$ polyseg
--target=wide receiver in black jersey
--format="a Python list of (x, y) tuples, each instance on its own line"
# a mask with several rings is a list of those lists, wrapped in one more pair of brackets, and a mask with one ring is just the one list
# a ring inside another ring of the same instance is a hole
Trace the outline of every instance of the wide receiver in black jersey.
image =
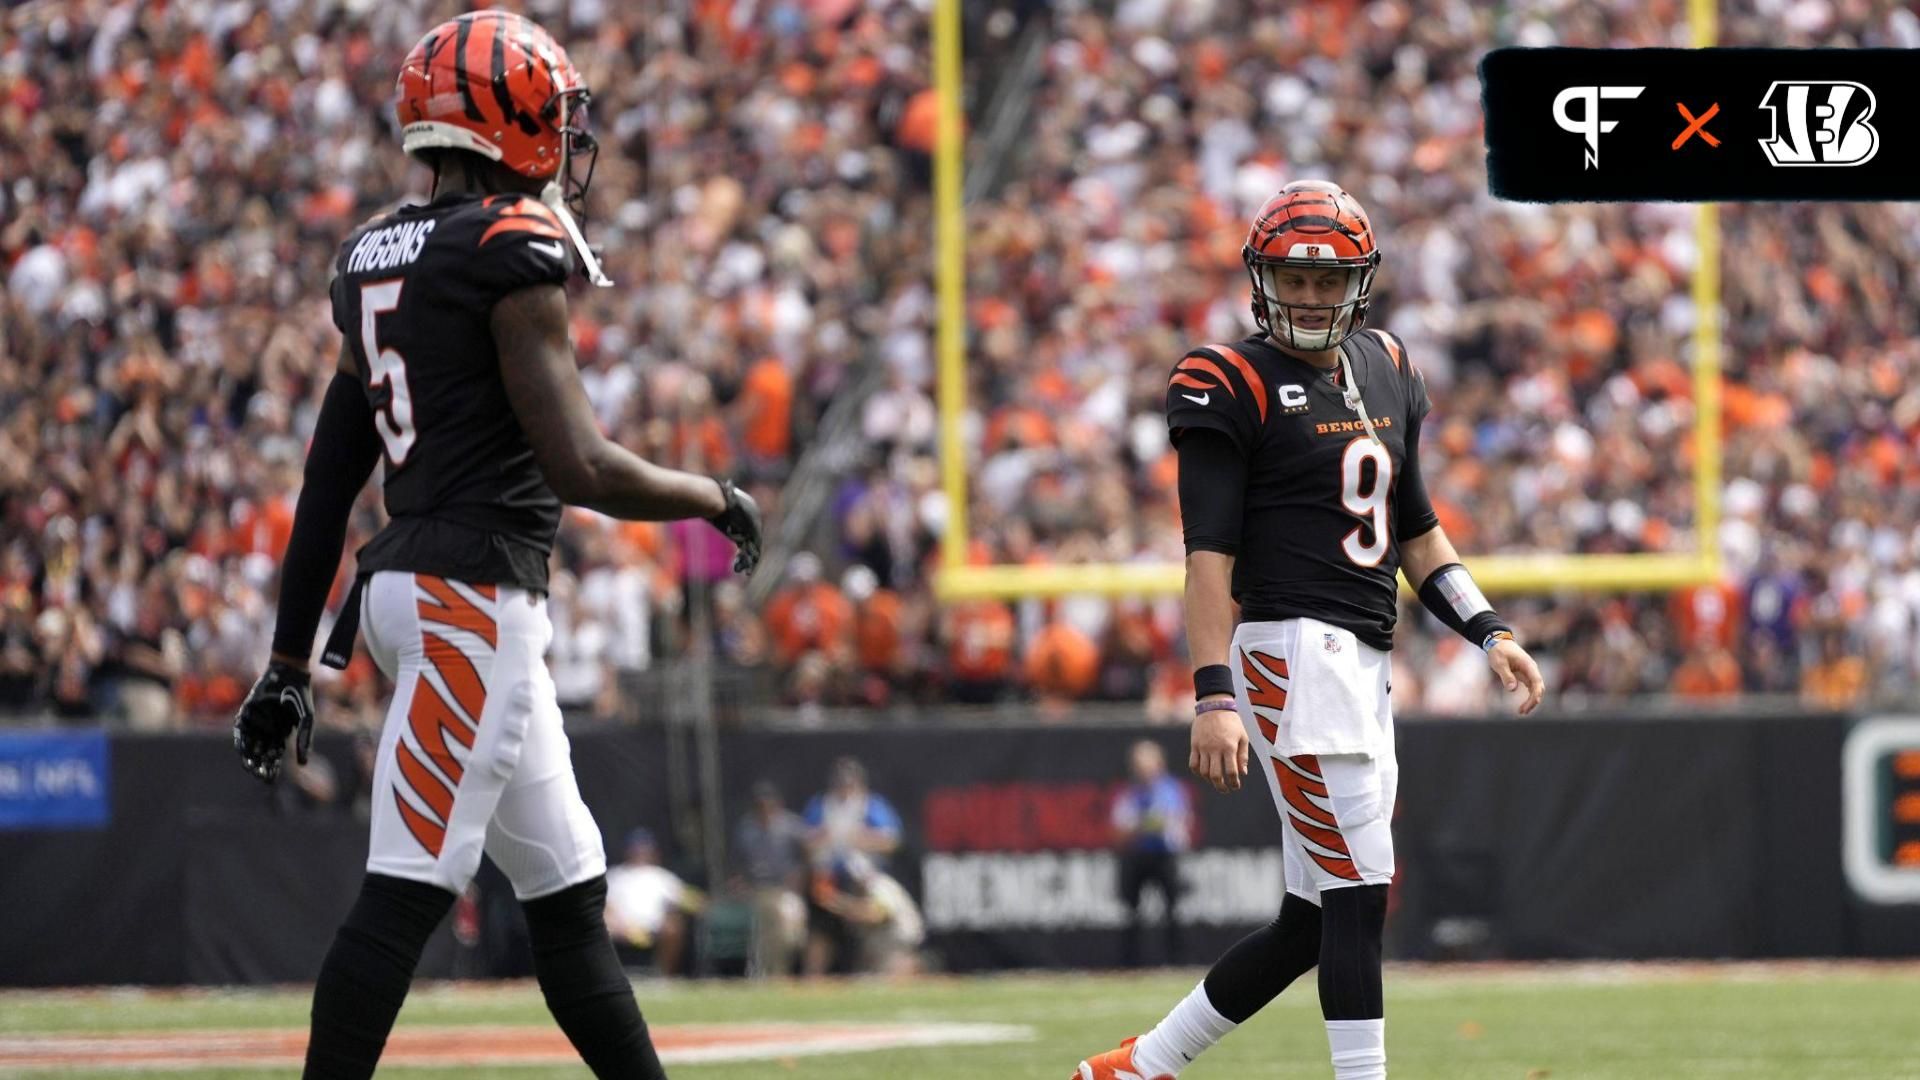
[(1192, 350), (1174, 366), (1167, 392), (1167, 417), (1180, 462), (1180, 500), (1187, 550), (1186, 614), (1197, 701), (1189, 766), (1223, 792), (1239, 789), (1254, 746), (1281, 818), (1287, 894), (1275, 921), (1236, 944), (1181, 1003), (1148, 1034), (1080, 1064), (1080, 1080), (1168, 1079), (1315, 965), (1336, 1080), (1377, 1080), (1386, 1076), (1380, 956), (1388, 886), (1394, 867), (1390, 825), (1398, 774), (1389, 701), (1390, 658), (1400, 571), (1440, 620), (1485, 650), (1492, 673), (1531, 713), (1545, 690), (1537, 667), (1481, 594), (1437, 522), (1418, 465), (1420, 427), (1430, 407), (1423, 379), (1393, 335), (1363, 328), (1381, 253), (1358, 200), (1330, 182), (1305, 180), (1289, 184), (1259, 211), (1243, 253), (1252, 281), (1256, 337)]
[(484, 850), (512, 881), (528, 922), (537, 976), (551, 1012), (597, 1077), (656, 1078), (665, 1076), (605, 928), (605, 859), (599, 830), (579, 795), (545, 652), (554, 634), (546, 607), (547, 565), (565, 502), (631, 520), (708, 519), (738, 546), (735, 571), (752, 572), (762, 529), (754, 502), (728, 482), (654, 466), (606, 439), (597, 428), (569, 345), (566, 283), (577, 259), (595, 284), (607, 284), (566, 205), (583, 199), (595, 148), (586, 128), (587, 90), (565, 53), (539, 26), (517, 15), (487, 10), (461, 16), (430, 30), (402, 64), (397, 112), (405, 151), (434, 170), (433, 199), (369, 221), (342, 244), (331, 289), (334, 320), (346, 339), (315, 430), (285, 562), (271, 662), (237, 715), (233, 742), (247, 769), (270, 783), (278, 774), (290, 733), (305, 763), (313, 715), (307, 666), (325, 597), (337, 571), (349, 509), (380, 459), (390, 524), (359, 551), (355, 584), (322, 661), (343, 668), (363, 621), (370, 652), (395, 685), (374, 771), (370, 855), (359, 898), (336, 936), (316, 981), (306, 1078), (371, 1077), (428, 937), (472, 879)]

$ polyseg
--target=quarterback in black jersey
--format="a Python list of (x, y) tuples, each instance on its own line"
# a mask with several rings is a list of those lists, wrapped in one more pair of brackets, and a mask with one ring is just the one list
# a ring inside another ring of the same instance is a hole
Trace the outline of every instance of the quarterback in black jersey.
[(1420, 428), (1431, 406), (1423, 379), (1397, 337), (1364, 325), (1380, 255), (1367, 215), (1355, 198), (1328, 181), (1288, 183), (1257, 215), (1242, 253), (1252, 281), (1256, 336), (1190, 350), (1170, 372), (1165, 408), (1180, 467), (1180, 501), (1187, 552), (1186, 617), (1197, 699), (1189, 766), (1222, 792), (1239, 789), (1254, 749), (1281, 819), (1287, 893), (1275, 921), (1233, 946), (1184, 1000), (1145, 1036), (1080, 1063), (1079, 1080), (1169, 1078), (1317, 964), (1321, 1004), (1336, 1080), (1377, 1080), (1386, 1076), (1381, 950), (1387, 890), (1394, 868), (1390, 823), (1398, 777), (1388, 693), (1400, 572), (1441, 621), (1485, 650), (1492, 674), (1531, 713), (1545, 690), (1537, 667), (1478, 589), (1439, 525), (1419, 468)]
[(368, 873), (316, 979), (306, 1078), (371, 1077), (427, 939), (474, 876), (483, 851), (509, 876), (526, 916), (538, 980), (554, 1017), (595, 1076), (645, 1079), (665, 1077), (605, 928), (605, 859), (599, 830), (579, 794), (545, 653), (554, 632), (546, 609), (547, 567), (564, 503), (631, 520), (709, 519), (737, 548), (735, 571), (752, 572), (762, 542), (759, 509), (729, 481), (657, 467), (604, 438), (596, 425), (569, 343), (566, 281), (576, 269), (607, 284), (567, 205), (582, 202), (596, 149), (586, 127), (588, 88), (562, 48), (539, 26), (513, 13), (481, 10), (435, 26), (408, 55), (399, 74), (397, 111), (405, 151), (434, 171), (432, 200), (368, 221), (341, 245), (331, 288), (333, 318), (345, 340), (313, 437), (285, 563), (270, 664), (235, 718), (234, 745), (247, 769), (270, 783), (278, 774), (290, 733), (304, 763), (314, 715), (307, 666), (325, 597), (337, 571), (348, 511), (376, 465), (385, 462), (383, 493), (391, 524), (359, 551), (356, 580), (322, 661), (343, 668), (363, 621), (370, 653), (395, 686), (376, 760)]

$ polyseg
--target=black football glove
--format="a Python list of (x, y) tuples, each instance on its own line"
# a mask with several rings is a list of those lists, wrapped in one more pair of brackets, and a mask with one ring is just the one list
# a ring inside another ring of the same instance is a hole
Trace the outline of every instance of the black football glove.
[(712, 524), (737, 546), (737, 552), (732, 568), (735, 573), (751, 574), (761, 557), (763, 523), (761, 513), (754, 499), (747, 493), (737, 488), (731, 480), (718, 480), (726, 499), (726, 507), (722, 512), (707, 519)]
[(272, 661), (253, 687), (237, 713), (233, 730), (233, 745), (247, 771), (271, 784), (279, 774), (288, 736), (294, 733), (297, 761), (303, 765), (308, 761), (315, 710), (310, 688), (309, 674), (281, 661)]

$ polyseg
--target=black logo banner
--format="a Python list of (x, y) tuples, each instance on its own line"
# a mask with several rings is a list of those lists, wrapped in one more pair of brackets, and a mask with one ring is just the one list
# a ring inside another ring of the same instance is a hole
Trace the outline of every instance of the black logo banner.
[(1486, 54), (1480, 65), (1490, 192), (1514, 201), (1920, 201), (1920, 49), (1542, 49), (1502, 48)]

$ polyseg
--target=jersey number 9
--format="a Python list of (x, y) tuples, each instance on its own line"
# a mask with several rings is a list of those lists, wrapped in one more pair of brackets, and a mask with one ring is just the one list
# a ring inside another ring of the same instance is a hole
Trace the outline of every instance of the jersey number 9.
[[(1390, 452), (1383, 446), (1369, 438), (1356, 438), (1348, 444), (1342, 459), (1342, 504), (1346, 512), (1366, 520), (1367, 524), (1356, 527), (1345, 536), (1341, 545), (1343, 551), (1354, 564), (1366, 568), (1377, 566), (1387, 553), (1390, 541), (1389, 499), (1392, 487), (1392, 460)], [(1367, 486), (1364, 465), (1368, 461), (1375, 463), (1371, 484)], [(1372, 537), (1363, 540), (1363, 535), (1369, 531)]]

